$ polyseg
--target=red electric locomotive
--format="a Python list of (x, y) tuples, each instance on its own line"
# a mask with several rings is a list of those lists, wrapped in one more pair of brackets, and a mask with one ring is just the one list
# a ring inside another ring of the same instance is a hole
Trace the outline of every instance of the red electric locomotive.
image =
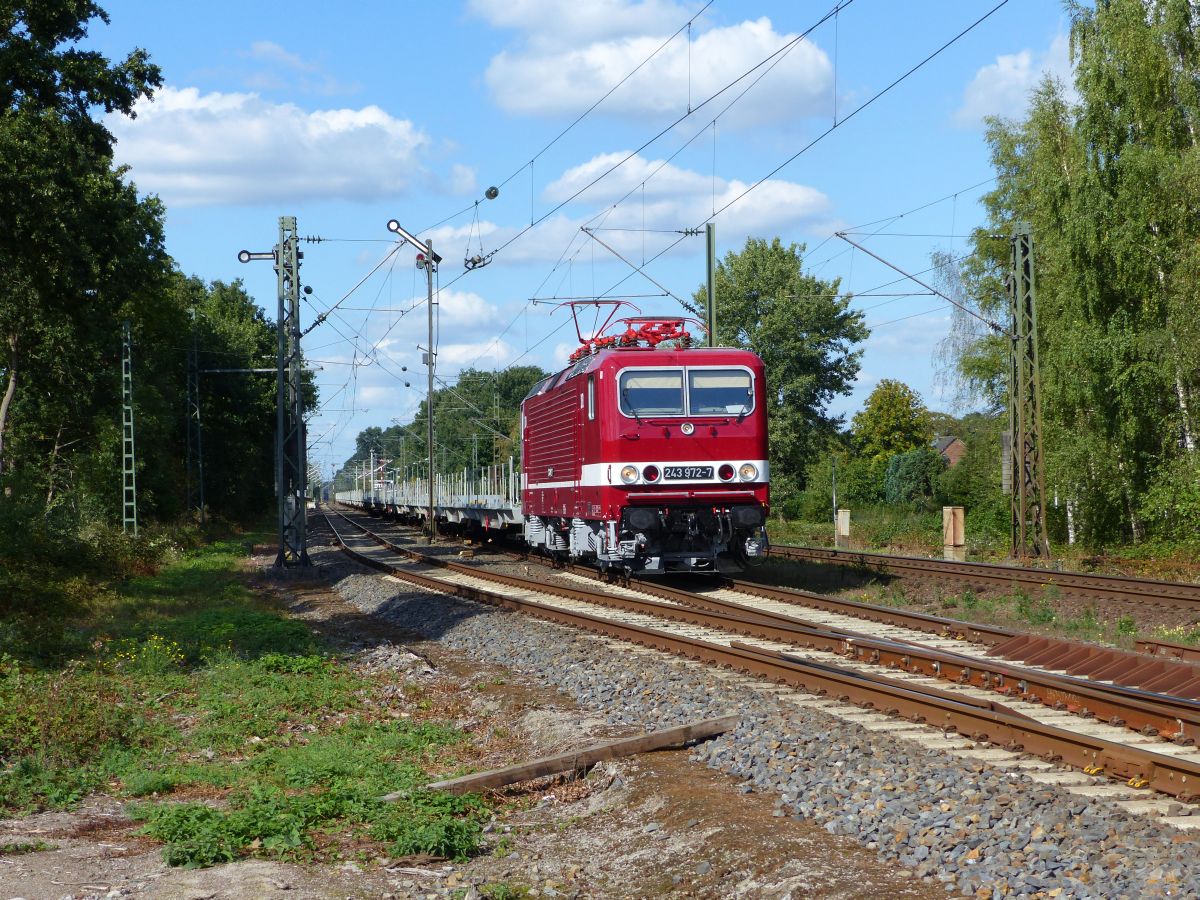
[(757, 355), (740, 349), (693, 347), (683, 319), (638, 318), (624, 319), (625, 333), (584, 340), (567, 368), (534, 385), (522, 404), (522, 501), (525, 537), (530, 546), (564, 557), (596, 559), (602, 567), (640, 573), (716, 571), (720, 553), (742, 563), (765, 552), (769, 488), (764, 367)]

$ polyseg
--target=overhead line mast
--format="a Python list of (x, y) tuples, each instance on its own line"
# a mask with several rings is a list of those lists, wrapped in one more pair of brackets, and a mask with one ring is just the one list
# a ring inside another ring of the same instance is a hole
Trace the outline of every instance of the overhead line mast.
[(277, 378), (275, 478), (278, 503), (278, 532), (279, 550), (275, 563), (276, 567), (309, 566), (306, 529), (307, 472), (300, 347), (299, 306), (300, 290), (299, 269), (303, 254), (298, 248), (296, 216), (280, 216), (278, 242), (272, 252), (253, 253), (245, 250), (239, 252), (238, 258), (243, 264), (254, 260), (272, 260), (277, 276), (278, 311), (277, 316)]

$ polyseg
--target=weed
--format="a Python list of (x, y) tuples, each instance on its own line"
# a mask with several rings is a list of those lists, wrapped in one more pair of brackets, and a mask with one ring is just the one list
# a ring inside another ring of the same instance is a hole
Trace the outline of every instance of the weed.
[(1193, 624), (1173, 627), (1159, 627), (1154, 634), (1158, 640), (1182, 644), (1200, 644), (1200, 625)]
[(1063, 627), (1070, 632), (1090, 634), (1098, 633), (1101, 629), (1101, 624), (1095, 607), (1087, 607), (1077, 616), (1062, 623)]
[(1017, 614), (1025, 621), (1032, 625), (1046, 625), (1051, 624), (1057, 619), (1053, 608), (1044, 596), (1035, 601), (1029, 594), (1023, 591), (1019, 591), (1014, 594)]
[(1119, 635), (1136, 635), (1138, 632), (1138, 626), (1135, 619), (1132, 615), (1126, 614), (1117, 619), (1115, 625), (1116, 630)]
[(506, 882), (497, 882), (483, 886), (479, 889), (481, 896), (489, 900), (518, 900), (529, 896), (530, 890), (528, 886)]
[(299, 656), (290, 655), (279, 653), (267, 653), (257, 660), (258, 664), (264, 671), (277, 673), (300, 674), (317, 674), (328, 669), (331, 661), (326, 657), (314, 654)]
[(129, 796), (142, 797), (154, 794), (165, 794), (171, 792), (180, 783), (177, 775), (168, 772), (156, 771), (143, 771), (134, 773), (125, 780), (124, 789)]
[(55, 845), (51, 845), (39, 840), (31, 842), (16, 842), (0, 843), (0, 856), (11, 855), (17, 855), (58, 849)]
[(143, 639), (126, 639), (108, 644), (106, 648), (111, 655), (111, 662), (117, 668), (145, 675), (163, 675), (180, 671), (186, 660), (186, 655), (178, 643), (152, 632)]

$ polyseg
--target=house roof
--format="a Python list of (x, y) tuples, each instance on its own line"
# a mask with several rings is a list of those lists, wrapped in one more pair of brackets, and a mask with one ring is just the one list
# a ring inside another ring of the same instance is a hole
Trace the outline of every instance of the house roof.
[(932, 446), (940, 453), (945, 452), (954, 442), (959, 440), (956, 436), (950, 435), (948, 436), (938, 436), (933, 439)]

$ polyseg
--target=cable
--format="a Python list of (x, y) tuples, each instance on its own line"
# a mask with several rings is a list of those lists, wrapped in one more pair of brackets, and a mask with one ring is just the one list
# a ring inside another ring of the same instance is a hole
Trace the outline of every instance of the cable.
[[(621, 204), (640, 189), (644, 192), (644, 184), (655, 177), (674, 159), (711, 127), (715, 127), (717, 120), (724, 115), (783, 60), (806, 36), (828, 19), (828, 13), (825, 18), (810, 27), (807, 31), (786, 43), (765, 59), (706, 100), (699, 106), (689, 109), (689, 115), (695, 112), (756, 69), (762, 67), (764, 63), (771, 61), (769, 65), (761, 72), (708, 123), (698, 130), (672, 154), (660, 162), (658, 166), (642, 181), (640, 185), (633, 188), (612, 204), (585, 221), (584, 227), (590, 226), (598, 218), (605, 218)], [(570, 202), (597, 182), (635, 156), (643, 149), (653, 143), (660, 137), (689, 116), (684, 116), (625, 158), (557, 207), (546, 214), (539, 222), (550, 216), (565, 204)], [(560, 266), (573, 245), (580, 232), (575, 232), (556, 262), (542, 282), (533, 293), (537, 294), (553, 274)], [(517, 313), (497, 338), (492, 341), (494, 345), (530, 307), (526, 304)], [(532, 223), (528, 228), (524, 229), (492, 253), (499, 252), (518, 238), (537, 223)], [(839, 3), (831, 13), (836, 14), (838, 10), (848, 5), (854, 0), (847, 0), (843, 3)], [(464, 275), (465, 271), (449, 282), (447, 288)], [(616, 287), (615, 286), (599, 296), (604, 296)], [(482, 353), (472, 364), (482, 358)], [(668, 249), (680, 243), (676, 241)], [(597, 226), (591, 230), (602, 230)], [(650, 259), (657, 259), (660, 253)], [(648, 260), (643, 260), (643, 267)], [(534, 348), (527, 348), (526, 353)], [(674, 231), (670, 233), (679, 233)]]
[[(644, 143), (539, 217), (532, 219), (530, 223), (492, 251), (493, 255), (502, 251), (542, 222), (556, 213), (672, 130), (756, 71), (806, 38), (813, 31), (831, 18), (838, 12), (852, 4), (855, 0), (838, 0), (836, 5), (809, 28), (757, 63), (684, 114), (676, 119)], [(450, 281), (447, 286), (462, 277), (465, 272)]]
[(942, 53), (989, 18), (999, 10), (1008, 4), (1009, 0), (1001, 0), (995, 6), (927, 56), (857, 107), (842, 119), (831, 126), (794, 154), (776, 167), (764, 177), (756, 181), (710, 216), (699, 224), (704, 224), (723, 212), (757, 188), (831, 133), (859, 114)]
[(333, 312), (390, 259), (404, 244), (396, 243), (372, 269), (365, 275), (328, 310), (320, 315), (300, 334), (302, 338), (325, 321), (329, 314)]
[(529, 162), (519, 168), (501, 182), (500, 187), (505, 185), (533, 163), (592, 112), (602, 103), (679, 36), (686, 29), (689, 33), (693, 22), (703, 14), (715, 0), (708, 0), (702, 8), (691, 17), (688, 21), (622, 78), (541, 149), (530, 158)]

